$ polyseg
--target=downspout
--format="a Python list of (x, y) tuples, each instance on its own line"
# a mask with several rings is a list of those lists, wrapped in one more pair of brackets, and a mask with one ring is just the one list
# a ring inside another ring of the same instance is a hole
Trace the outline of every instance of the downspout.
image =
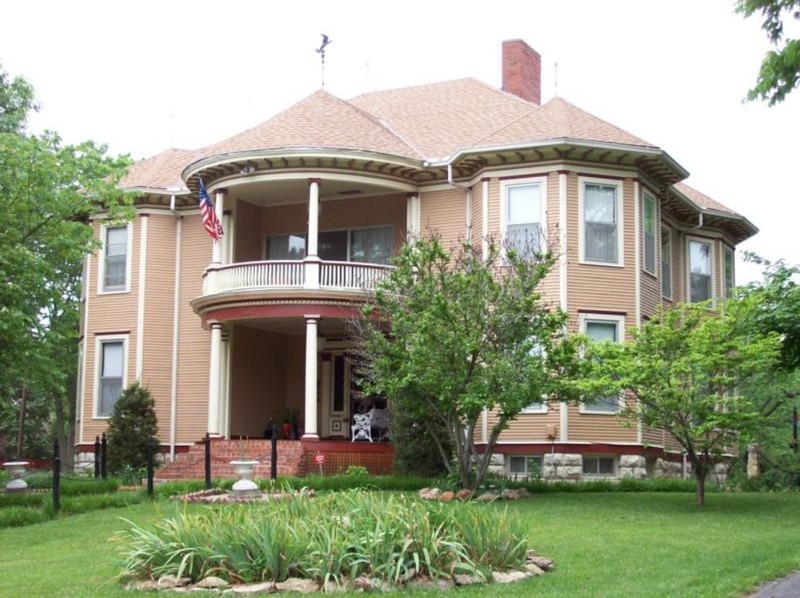
[(703, 227), (704, 223), (704, 214), (701, 210), (699, 213), (698, 224), (695, 226), (690, 228), (689, 230), (696, 230)]
[(472, 236), (472, 193), (471, 186), (457, 183), (453, 180), (452, 163), (447, 163), (447, 170), (448, 184), (456, 188), (462, 189), (466, 191), (465, 200), (465, 212), (466, 238), (467, 242), (472, 243), (471, 234)]
[(176, 442), (178, 373), (178, 356), (180, 291), (181, 257), (182, 223), (183, 218), (175, 209), (175, 194), (170, 197), (170, 210), (176, 218), (175, 279), (174, 285), (173, 318), (172, 368), (170, 416), (170, 460), (175, 461)]

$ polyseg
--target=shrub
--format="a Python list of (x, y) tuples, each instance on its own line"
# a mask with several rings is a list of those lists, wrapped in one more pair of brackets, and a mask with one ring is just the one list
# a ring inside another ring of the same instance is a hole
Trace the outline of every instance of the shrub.
[[(395, 448), (394, 471), (402, 475), (411, 475), (435, 477), (443, 475), (446, 471), (442, 457), (436, 444), (427, 426), (401, 410), (394, 410), (391, 428), (391, 437)], [(450, 445), (448, 433), (444, 425), (433, 421), (428, 423), (434, 428), (448, 455), (452, 452)]]
[(12, 507), (0, 509), (0, 528), (15, 527), (19, 527), (36, 523), (40, 523), (45, 521), (49, 518), (42, 509), (38, 509), (25, 507)]
[(149, 530), (135, 525), (120, 535), (125, 554), (122, 579), (158, 578), (168, 574), (190, 577), (194, 582), (212, 574), (243, 582), (283, 580), (291, 573), (322, 582), (332, 580), (339, 584), (363, 574), (394, 582), (416, 574), (437, 578), (462, 572), (484, 575), (491, 569), (517, 568), (525, 562), (527, 538), (517, 517), (505, 511), (468, 503), (443, 503), (417, 500), (403, 495), (384, 495), (356, 491), (276, 502), (262, 508), (235, 505), (200, 511), (185, 511)]
[(146, 463), (148, 441), (158, 447), (157, 430), (157, 421), (153, 399), (148, 389), (137, 382), (128, 387), (114, 405), (108, 428), (108, 468), (113, 473), (121, 472), (125, 466), (136, 468), (144, 467)]

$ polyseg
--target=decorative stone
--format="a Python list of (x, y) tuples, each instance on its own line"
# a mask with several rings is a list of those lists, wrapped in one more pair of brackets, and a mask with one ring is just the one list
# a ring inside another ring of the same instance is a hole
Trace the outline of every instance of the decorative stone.
[(505, 466), (505, 459), (503, 454), (499, 453), (493, 453), (490, 459), (490, 465), (495, 466)]
[(275, 584), (278, 590), (286, 592), (296, 592), (305, 594), (312, 593), (316, 593), (320, 588), (318, 583), (309, 579), (291, 577), (282, 582)]
[(332, 580), (329, 580), (323, 584), (321, 591), (326, 594), (337, 593), (343, 593), (348, 591), (346, 585), (341, 585)]
[(179, 578), (173, 575), (166, 575), (157, 580), (157, 589), (171, 589), (183, 586), (187, 586), (191, 583), (191, 579), (185, 577)]
[(226, 588), (229, 587), (229, 583), (225, 580), (221, 578), (214, 576), (209, 576), (198, 582), (195, 586), (199, 588), (216, 589)]
[(450, 502), (454, 499), (455, 495), (452, 491), (445, 491), (440, 495), (439, 500), (442, 502)]
[(462, 586), (477, 585), (485, 583), (486, 580), (481, 576), (477, 575), (461, 574), (455, 574), (454, 577), (454, 581), (457, 586)]
[(495, 571), (492, 572), (492, 580), (494, 583), (503, 584), (518, 582), (528, 578), (532, 576), (532, 574), (525, 571), (512, 570), (514, 571), (501, 572)]
[(480, 495), (475, 499), (475, 500), (479, 502), (491, 502), (497, 499), (498, 495), (488, 492), (485, 493)]
[(533, 554), (529, 553), (527, 558), (528, 564), (534, 564), (541, 569), (545, 571), (551, 571), (554, 567), (554, 562), (550, 559)]
[(619, 464), (620, 468), (645, 468), (645, 457), (638, 455), (621, 455), (619, 459)]
[(410, 589), (419, 590), (448, 590), (455, 587), (455, 583), (449, 579), (440, 578), (436, 580), (432, 580), (427, 578), (421, 578), (417, 577), (409, 582), (406, 586)]
[(527, 563), (523, 568), (526, 572), (530, 573), (535, 576), (540, 576), (545, 574), (545, 571), (543, 569), (532, 563)]
[(424, 488), (418, 492), (418, 496), (423, 499), (432, 500), (437, 500), (442, 492), (437, 488)]
[(457, 499), (462, 501), (469, 500), (473, 497), (475, 491), (468, 489), (460, 489), (456, 494)]
[(237, 585), (232, 587), (232, 592), (236, 594), (246, 594), (273, 593), (279, 592), (274, 582), (261, 582), (263, 583)]
[(517, 493), (519, 494), (521, 498), (528, 498), (532, 495), (531, 494), (526, 488), (522, 487), (522, 488), (517, 489)]
[(127, 585), (125, 589), (129, 589), (137, 591), (154, 591), (158, 589), (158, 585), (157, 581), (153, 580), (145, 580), (143, 581), (135, 582)]

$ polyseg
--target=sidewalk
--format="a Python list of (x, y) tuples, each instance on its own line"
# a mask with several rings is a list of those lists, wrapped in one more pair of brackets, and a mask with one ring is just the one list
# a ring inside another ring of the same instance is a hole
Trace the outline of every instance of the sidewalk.
[(749, 595), (748, 598), (795, 598), (800, 597), (800, 570), (786, 577), (766, 583), (762, 586), (754, 593)]

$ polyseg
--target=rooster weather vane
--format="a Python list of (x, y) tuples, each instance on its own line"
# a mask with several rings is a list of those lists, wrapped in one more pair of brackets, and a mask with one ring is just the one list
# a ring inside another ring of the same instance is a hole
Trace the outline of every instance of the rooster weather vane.
[(324, 89), (325, 85), (325, 48), (333, 41), (325, 34), (321, 34), (322, 38), (322, 43), (320, 47), (315, 51), (320, 54), (321, 60), (321, 88)]

